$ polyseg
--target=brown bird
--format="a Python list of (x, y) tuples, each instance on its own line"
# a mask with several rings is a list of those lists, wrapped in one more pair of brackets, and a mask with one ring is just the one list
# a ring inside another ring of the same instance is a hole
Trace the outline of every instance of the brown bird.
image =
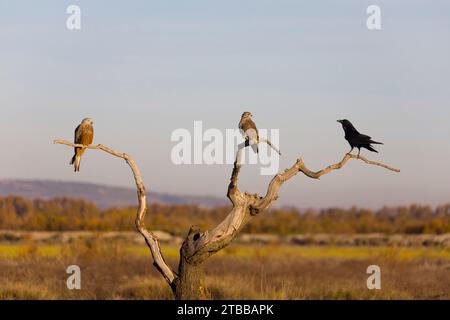
[[(94, 130), (93, 126), (93, 122), (91, 118), (86, 118), (80, 123), (75, 130), (75, 134), (74, 141), (75, 144), (81, 144), (85, 146), (89, 145), (93, 142)], [(74, 165), (74, 171), (77, 172), (80, 170), (81, 157), (85, 150), (84, 148), (76, 147), (74, 149), (75, 153), (71, 160), (70, 165)]]
[(246, 141), (246, 146), (250, 145), (255, 153), (259, 152), (258, 148), (259, 138), (259, 134), (255, 124), (252, 119), (251, 120), (252, 114), (249, 112), (244, 112), (241, 117), (241, 119), (239, 123), (239, 128), (242, 132), (243, 137)]

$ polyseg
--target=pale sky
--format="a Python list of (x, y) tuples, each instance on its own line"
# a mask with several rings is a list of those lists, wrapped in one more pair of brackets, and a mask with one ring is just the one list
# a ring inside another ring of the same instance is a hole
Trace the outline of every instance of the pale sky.
[[(231, 165), (173, 165), (169, 156), (175, 143), (170, 141), (171, 132), (178, 128), (193, 129), (194, 120), (202, 120), (205, 128), (236, 128), (242, 111), (251, 111), (259, 128), (280, 128), (281, 171), (302, 157), (311, 169), (318, 169), (340, 160), (349, 148), (337, 119), (348, 118), (362, 132), (386, 144), (378, 147), (379, 154), (362, 151), (371, 159), (401, 168), (402, 172), (397, 174), (353, 160), (343, 169), (324, 176), (319, 182), (299, 175), (282, 187), (278, 204), (305, 207), (350, 206), (376, 207), (415, 203), (436, 205), (450, 202), (450, 1), (376, 1), (381, 8), (382, 30), (370, 31), (366, 28), (366, 8), (375, 2), (359, 0), (335, 1), (240, 0), (222, 1), (46, 1), (0, 0), (0, 144), (2, 148), (0, 178), (43, 179), (79, 181), (133, 187), (133, 182), (128, 167), (120, 160), (95, 151), (87, 153), (82, 162), (80, 173), (75, 174), (68, 164), (73, 152), (68, 148), (51, 144), (54, 138), (73, 139), (73, 130), (83, 117), (94, 118), (95, 141), (132, 155), (140, 167), (148, 190), (178, 194), (205, 194), (225, 197), (231, 171)], [(258, 166), (243, 167), (240, 184), (242, 190), (263, 193), (271, 177), (260, 176)], [(66, 29), (66, 7), (71, 4), (79, 4), (82, 14), (80, 32)]]

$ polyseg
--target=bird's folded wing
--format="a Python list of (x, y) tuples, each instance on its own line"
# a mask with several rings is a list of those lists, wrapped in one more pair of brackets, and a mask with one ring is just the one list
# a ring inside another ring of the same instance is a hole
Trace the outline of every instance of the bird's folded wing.
[(372, 140), (372, 138), (370, 136), (362, 134), (361, 133), (358, 137), (358, 141), (362, 143), (368, 143), (379, 144), (383, 144), (383, 143)]
[(362, 134), (359, 134), (359, 137), (362, 139), (368, 140), (372, 139), (370, 136)]
[(81, 142), (81, 134), (82, 136), (81, 124), (77, 126), (75, 130), (74, 139), (74, 144), (75, 142), (77, 144)]

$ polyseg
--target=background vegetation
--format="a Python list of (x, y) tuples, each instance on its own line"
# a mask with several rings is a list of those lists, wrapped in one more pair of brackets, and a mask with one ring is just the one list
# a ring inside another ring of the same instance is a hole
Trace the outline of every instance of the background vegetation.
[[(263, 213), (251, 222), (245, 229), (243, 233), (267, 233), (283, 235), (308, 233), (359, 234), (373, 233), (396, 234), (420, 234), (424, 233), (441, 234), (450, 232), (450, 204), (432, 208), (428, 206), (414, 205), (402, 207), (384, 208), (374, 211), (369, 209), (357, 208), (344, 209), (340, 208), (298, 210), (294, 208), (273, 209)], [(0, 198), (0, 230), (69, 231), (69, 230), (134, 231), (135, 207), (100, 209), (93, 204), (82, 200), (63, 198), (58, 198), (47, 200), (30, 200), (18, 197), (11, 196)], [(229, 207), (205, 208), (192, 205), (165, 205), (153, 204), (149, 206), (150, 214), (146, 215), (147, 223), (153, 229), (165, 231), (175, 235), (184, 235), (192, 224), (196, 224), (202, 229), (208, 229), (224, 218), (229, 211)]]
[[(208, 297), (212, 299), (450, 299), (450, 205), (435, 207), (412, 205), (407, 207), (385, 208), (376, 211), (358, 208), (343, 209), (339, 208), (301, 210), (290, 208), (272, 209), (253, 219), (236, 241), (209, 260), (205, 266)], [(150, 252), (134, 229), (135, 207), (105, 209), (101, 209), (86, 201), (66, 198), (57, 198), (46, 200), (32, 200), (11, 196), (0, 199), (0, 299), (171, 299), (172, 295), (166, 283), (153, 267)], [(152, 204), (146, 222), (151, 229), (165, 231), (173, 235), (162, 239), (162, 250), (169, 264), (175, 268), (178, 262), (180, 243), (191, 225), (196, 224), (205, 229), (214, 225), (228, 213), (229, 207), (205, 208), (189, 205), (172, 206)], [(73, 264), (80, 265), (82, 272), (82, 290), (68, 290), (66, 286), (66, 268)], [(367, 290), (367, 266), (372, 264), (380, 265), (382, 272), (382, 290)]]
[[(281, 244), (259, 245), (244, 245), (232, 244), (208, 261), (205, 267), (208, 297), (212, 299), (450, 299), (450, 248), (430, 247), (370, 247), (296, 246)], [(105, 241), (93, 239), (85, 239), (64, 244), (47, 244), (25, 243), (0, 245), (0, 299), (172, 299), (170, 289), (157, 271), (153, 268), (148, 248), (143, 244), (132, 244), (120, 241)], [(367, 275), (366, 270), (370, 264), (378, 264), (382, 270), (381, 290), (368, 290), (366, 286)], [(80, 290), (68, 290), (66, 286), (66, 268), (73, 264), (79, 265), (82, 273)], [(177, 264), (179, 247), (163, 245), (162, 249), (169, 264), (174, 268)]]

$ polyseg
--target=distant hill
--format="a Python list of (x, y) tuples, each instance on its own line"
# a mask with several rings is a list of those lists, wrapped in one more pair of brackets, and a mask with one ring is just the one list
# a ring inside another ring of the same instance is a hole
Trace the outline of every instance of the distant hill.
[[(131, 188), (102, 185), (90, 183), (71, 182), (47, 180), (0, 180), (0, 196), (15, 195), (30, 199), (48, 199), (58, 197), (80, 198), (95, 203), (99, 208), (104, 208), (133, 205), (137, 204), (136, 190)], [(154, 192), (149, 193), (149, 201), (164, 204), (193, 204), (205, 207), (213, 207), (228, 204), (228, 199), (209, 196), (176, 195)]]

